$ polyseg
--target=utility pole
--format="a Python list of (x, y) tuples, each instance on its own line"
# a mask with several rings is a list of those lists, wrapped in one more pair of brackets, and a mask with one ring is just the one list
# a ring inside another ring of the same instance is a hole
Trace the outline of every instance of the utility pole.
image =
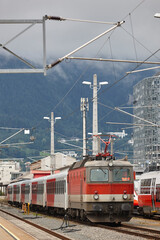
[(56, 169), (56, 165), (54, 153), (54, 125), (56, 121), (57, 120), (62, 118), (60, 117), (55, 117), (55, 120), (54, 118), (54, 114), (55, 113), (51, 112), (51, 118), (47, 117), (44, 117), (42, 118), (48, 120), (51, 124), (51, 136), (50, 151), (50, 157), (51, 161), (50, 162), (50, 166), (52, 170), (52, 174), (53, 172), (53, 170)]
[(87, 154), (87, 147), (86, 132), (86, 111), (89, 111), (89, 107), (88, 98), (81, 98), (81, 102), (80, 109), (82, 111), (83, 117), (83, 159)]
[(99, 89), (100, 91), (101, 86), (104, 85), (108, 84), (108, 82), (107, 81), (101, 82), (100, 81), (98, 86), (97, 83), (97, 76), (95, 73), (93, 76), (93, 85), (90, 83), (92, 82), (84, 81), (81, 83), (84, 84), (91, 86), (89, 87), (93, 89), (93, 125), (92, 134), (93, 138), (92, 147), (92, 153), (93, 155), (97, 155), (100, 150), (100, 145), (98, 137), (97, 139), (98, 131), (98, 114), (97, 97), (97, 93)]
[(54, 155), (54, 114), (55, 113), (51, 112), (51, 141), (50, 145), (51, 143), (50, 150), (51, 164), (50, 166), (52, 170), (52, 174), (53, 174), (53, 170), (57, 167), (56, 166)]
[(51, 147), (50, 152), (51, 156), (54, 155), (54, 114), (55, 113), (51, 112)]
[(93, 126), (92, 133), (93, 131), (93, 136), (92, 149), (93, 155), (96, 155), (100, 150), (98, 144), (99, 146), (98, 142), (98, 138), (95, 136), (98, 135), (98, 112), (97, 97), (97, 76), (95, 73), (93, 76), (93, 124), (92, 128)]

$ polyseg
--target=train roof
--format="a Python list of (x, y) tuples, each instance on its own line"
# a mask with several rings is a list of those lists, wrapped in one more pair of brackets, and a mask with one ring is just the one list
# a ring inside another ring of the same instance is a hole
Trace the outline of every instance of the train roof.
[(70, 166), (70, 170), (71, 170), (83, 167), (100, 166), (109, 166), (111, 162), (112, 164), (112, 166), (132, 166), (132, 165), (126, 158), (122, 159), (115, 160), (109, 159), (111, 160), (96, 160), (91, 157), (86, 157), (86, 158), (80, 161), (78, 161), (72, 164), (71, 168)]
[(40, 181), (47, 180), (55, 178), (57, 178), (55, 179), (60, 178), (66, 176), (67, 176), (68, 170), (67, 168), (65, 171), (60, 172), (46, 176), (32, 179), (31, 178), (30, 182), (35, 182)]
[(160, 178), (160, 171), (153, 171), (151, 172), (143, 173), (140, 177), (140, 179), (146, 179), (151, 178), (155, 178), (159, 175)]
[(130, 162), (122, 160), (115, 160), (111, 161), (101, 160), (100, 161), (96, 161), (86, 162), (84, 166), (86, 167), (97, 166), (115, 166), (119, 167), (117, 166), (123, 167), (123, 166), (125, 167), (132, 166), (132, 164)]

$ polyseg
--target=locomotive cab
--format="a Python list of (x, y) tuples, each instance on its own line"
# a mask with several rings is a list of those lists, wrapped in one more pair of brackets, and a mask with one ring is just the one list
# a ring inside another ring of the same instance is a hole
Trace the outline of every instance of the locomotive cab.
[[(132, 166), (128, 161), (118, 160), (109, 160), (111, 161), (103, 160), (97, 160), (95, 161), (87, 161), (84, 163), (83, 170), (85, 173), (85, 178), (80, 177), (78, 182), (75, 177), (74, 184), (72, 184), (72, 178), (70, 178), (69, 197), (69, 205), (72, 209), (77, 208), (83, 210), (85, 215), (90, 221), (95, 222), (115, 222), (130, 221), (133, 208), (133, 170)], [(74, 177), (74, 171), (76, 176), (78, 169), (70, 170), (70, 172)], [(81, 172), (82, 168), (79, 168)]]

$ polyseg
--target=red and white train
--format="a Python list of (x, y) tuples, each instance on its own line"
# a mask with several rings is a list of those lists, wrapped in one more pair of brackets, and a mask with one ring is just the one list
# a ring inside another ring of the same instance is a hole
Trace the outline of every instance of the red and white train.
[(133, 172), (133, 167), (126, 159), (116, 160), (111, 159), (109, 160), (103, 158), (100, 160), (95, 160), (91, 157), (88, 157), (83, 160), (76, 162), (70, 166), (60, 170), (60, 172), (52, 175), (14, 183), (8, 185), (8, 202), (16, 205), (20, 205), (29, 203), (32, 208), (42, 208), (46, 209), (51, 213), (66, 213), (72, 217), (79, 217), (82, 219), (86, 218), (93, 222), (119, 222), (128, 221), (132, 218), (133, 204), (134, 181)]
[(151, 216), (155, 214), (160, 214), (160, 171), (152, 171), (154, 172), (149, 172), (142, 174), (139, 181), (138, 192), (138, 198), (139, 212), (143, 214)]

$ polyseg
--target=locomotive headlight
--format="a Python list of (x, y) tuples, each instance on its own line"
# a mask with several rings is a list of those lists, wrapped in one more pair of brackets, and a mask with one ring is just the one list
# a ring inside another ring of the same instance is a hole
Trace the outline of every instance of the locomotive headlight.
[(93, 196), (94, 200), (98, 200), (99, 198), (98, 192), (96, 190), (95, 193)]
[(109, 166), (112, 167), (113, 166), (113, 162), (109, 162)]
[(127, 196), (126, 192), (124, 192), (123, 197), (124, 200), (127, 200), (128, 198), (128, 194)]

